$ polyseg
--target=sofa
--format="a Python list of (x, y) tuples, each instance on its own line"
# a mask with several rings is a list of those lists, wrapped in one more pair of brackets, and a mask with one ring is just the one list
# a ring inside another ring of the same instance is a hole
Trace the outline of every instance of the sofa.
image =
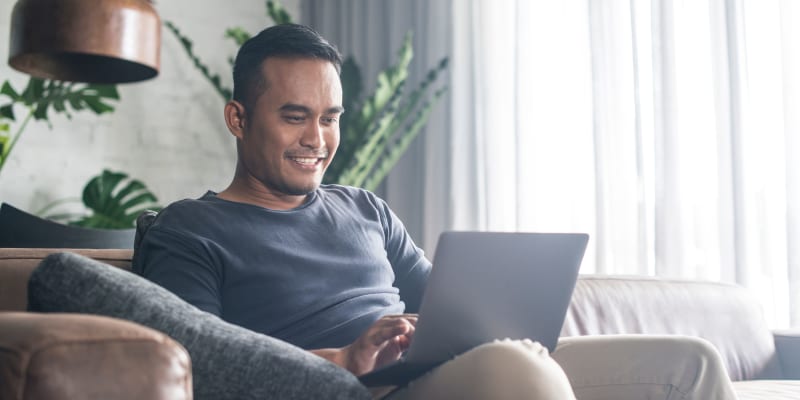
[[(78, 393), (70, 398), (116, 398), (213, 398), (196, 381), (219, 387), (226, 378), (193, 375), (190, 362), (204, 356), (195, 343), (187, 343), (189, 351), (163, 333), (147, 328), (136, 321), (121, 321), (112, 313), (101, 312), (107, 317), (87, 316), (85, 310), (71, 310), (66, 314), (28, 313), (28, 286), (30, 277), (43, 258), (62, 249), (0, 249), (0, 381), (0, 399), (27, 399), (50, 398), (65, 386)], [(637, 277), (584, 276), (579, 279), (562, 331), (562, 336), (622, 334), (673, 334), (698, 336), (709, 340), (720, 351), (740, 399), (800, 399), (800, 331), (772, 332), (767, 328), (761, 311), (746, 289), (729, 284)], [(352, 379), (309, 358), (302, 358), (302, 351), (279, 343), (271, 343), (285, 356), (273, 362), (282, 364), (281, 374), (272, 371), (260, 380), (295, 379), (299, 382), (291, 396), (267, 393), (260, 398), (318, 398), (322, 389), (328, 398), (367, 398), (368, 394)], [(95, 250), (69, 250), (100, 261), (92, 266), (116, 271), (113, 279), (121, 281), (118, 291), (125, 292), (125, 279), (141, 279), (128, 272), (132, 255), (130, 250)], [(70, 258), (62, 255), (48, 266), (56, 271), (67, 268)], [(230, 337), (248, 335), (229, 326), (222, 334)], [(149, 345), (123, 351), (118, 346), (134, 345), (137, 340), (146, 341)], [(190, 318), (198, 321), (201, 332), (206, 316), (191, 314)], [(53, 354), (42, 349), (64, 348), (67, 353)], [(244, 337), (252, 343), (261, 343), (268, 338)], [(147, 385), (157, 388), (142, 396), (141, 388)], [(253, 360), (264, 359), (254, 348)], [(238, 371), (235, 376), (252, 372), (253, 368)], [(102, 308), (103, 299), (98, 299), (97, 307)], [(84, 291), (91, 296), (91, 284)], [(66, 330), (65, 326), (84, 328)], [(194, 390), (187, 389), (194, 381)]]

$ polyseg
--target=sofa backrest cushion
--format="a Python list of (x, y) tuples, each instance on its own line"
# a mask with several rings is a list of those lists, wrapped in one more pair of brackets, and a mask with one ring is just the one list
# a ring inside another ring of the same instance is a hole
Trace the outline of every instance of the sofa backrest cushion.
[(718, 349), (727, 365), (730, 376), (734, 381), (765, 378), (782, 378), (780, 365), (775, 353), (774, 337), (767, 326), (760, 306), (747, 290), (739, 286), (723, 283), (664, 279), (660, 278), (584, 275), (578, 281), (562, 332), (562, 336), (601, 334), (673, 334), (695, 336), (707, 339)]
[(124, 249), (76, 249), (10, 248), (0, 248), (0, 311), (24, 311), (27, 306), (27, 293), (28, 281), (32, 271), (48, 255), (57, 252), (67, 251), (83, 255), (122, 269), (130, 270), (131, 264), (132, 250)]

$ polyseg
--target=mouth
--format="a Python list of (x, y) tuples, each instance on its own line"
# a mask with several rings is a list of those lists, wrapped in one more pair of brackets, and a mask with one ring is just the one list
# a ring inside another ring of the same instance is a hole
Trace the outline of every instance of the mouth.
[(302, 168), (316, 169), (322, 162), (328, 158), (328, 154), (321, 154), (319, 155), (299, 155), (295, 156), (291, 155), (287, 155), (286, 158)]

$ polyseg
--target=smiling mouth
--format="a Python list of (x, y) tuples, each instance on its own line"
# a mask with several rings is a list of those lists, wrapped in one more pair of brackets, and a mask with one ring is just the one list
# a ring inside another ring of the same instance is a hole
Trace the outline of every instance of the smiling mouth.
[(328, 155), (321, 155), (319, 156), (311, 156), (313, 157), (305, 156), (287, 156), (287, 160), (288, 159), (294, 162), (303, 166), (314, 166), (320, 163), (326, 159)]

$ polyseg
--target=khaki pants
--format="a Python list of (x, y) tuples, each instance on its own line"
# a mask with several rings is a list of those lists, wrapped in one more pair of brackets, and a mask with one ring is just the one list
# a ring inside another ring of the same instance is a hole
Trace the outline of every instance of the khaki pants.
[(680, 336), (613, 335), (562, 338), (555, 353), (550, 357), (547, 350), (538, 344), (530, 341), (497, 341), (480, 346), (448, 362), (388, 396), (390, 400), (463, 399), (522, 399), (637, 400), (664, 399), (728, 400), (736, 398), (719, 354), (710, 343), (702, 339)]

